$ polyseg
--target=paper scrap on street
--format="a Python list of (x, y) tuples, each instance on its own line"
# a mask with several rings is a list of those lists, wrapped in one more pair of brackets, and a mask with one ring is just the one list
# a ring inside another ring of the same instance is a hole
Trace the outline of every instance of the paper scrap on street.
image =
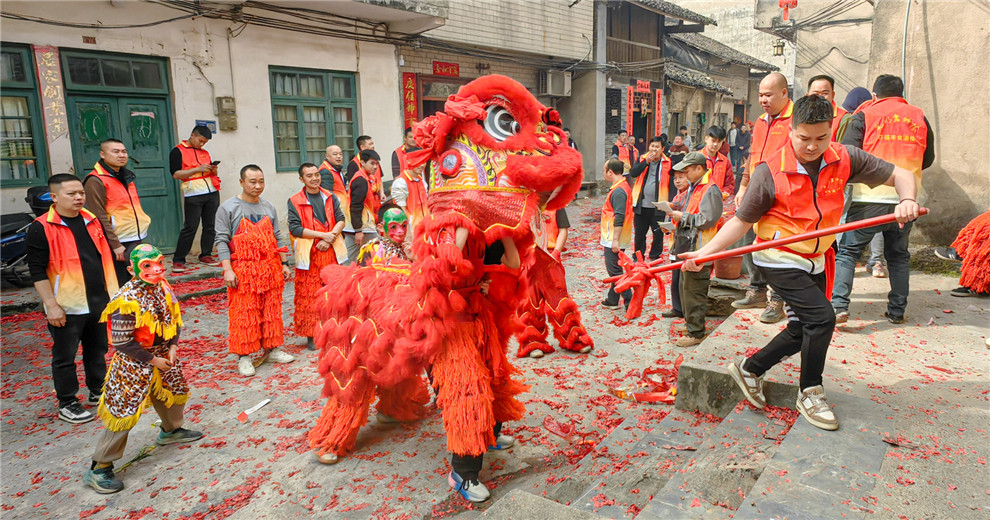
[(246, 423), (249, 415), (257, 411), (272, 401), (270, 398), (267, 398), (250, 408), (241, 412), (236, 418), (242, 423)]

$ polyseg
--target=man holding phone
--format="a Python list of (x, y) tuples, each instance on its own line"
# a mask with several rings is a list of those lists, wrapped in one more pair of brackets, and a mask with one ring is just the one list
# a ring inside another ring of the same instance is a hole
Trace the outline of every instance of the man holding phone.
[(172, 263), (172, 273), (186, 272), (185, 259), (190, 250), (198, 228), (202, 221), (200, 263), (212, 266), (220, 266), (219, 262), (212, 254), (215, 237), (215, 220), (220, 201), (219, 192), (220, 180), (217, 174), (217, 166), (221, 161), (213, 161), (208, 152), (202, 148), (212, 137), (211, 129), (203, 125), (197, 125), (193, 129), (189, 138), (175, 146), (170, 153), (170, 171), (174, 178), (181, 181), (184, 200), (184, 225), (179, 235)]

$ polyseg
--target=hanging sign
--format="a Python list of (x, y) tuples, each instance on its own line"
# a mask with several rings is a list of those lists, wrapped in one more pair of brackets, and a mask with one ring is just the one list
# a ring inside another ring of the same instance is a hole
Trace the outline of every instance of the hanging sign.
[(52, 46), (46, 46), (34, 45), (33, 49), (37, 66), (37, 75), (39, 82), (39, 90), (41, 94), (41, 102), (48, 142), (53, 142), (56, 138), (66, 135), (68, 127), (64, 96), (62, 88), (63, 81), (59, 61), (59, 50)]
[(453, 77), (459, 77), (459, 64), (439, 61), (433, 61), (433, 75)]
[(405, 72), (402, 75), (403, 115), (404, 113), (404, 128), (408, 128), (412, 127), (414, 123), (418, 121), (418, 107), (417, 98), (416, 77), (415, 73)]
[(633, 128), (634, 94), (634, 87), (628, 85), (627, 90), (626, 117), (626, 127), (625, 129), (631, 136)]
[(658, 88), (656, 91), (655, 110), (655, 136), (659, 136), (663, 132), (662, 127), (662, 119), (661, 114), (663, 89)]

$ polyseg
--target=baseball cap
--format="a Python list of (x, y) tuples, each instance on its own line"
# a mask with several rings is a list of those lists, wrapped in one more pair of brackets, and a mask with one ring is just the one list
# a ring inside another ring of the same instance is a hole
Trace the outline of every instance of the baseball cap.
[(685, 170), (687, 166), (696, 165), (706, 165), (706, 157), (700, 152), (695, 151), (687, 154), (680, 162), (673, 166), (673, 170), (681, 171)]

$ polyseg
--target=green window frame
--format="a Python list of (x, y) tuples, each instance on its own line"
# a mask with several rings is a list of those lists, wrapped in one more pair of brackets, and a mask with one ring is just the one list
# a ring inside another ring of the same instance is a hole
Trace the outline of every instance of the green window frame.
[(115, 93), (150, 94), (169, 94), (168, 76), (165, 61), (137, 55), (96, 53), (92, 52), (69, 50), (61, 50), (62, 73), (66, 89), (77, 91), (87, 91), (105, 93), (109, 90)]
[(269, 66), (272, 109), (274, 149), (276, 160), (276, 170), (280, 172), (296, 171), (303, 162), (322, 163), (327, 145), (335, 144), (341, 147), (346, 157), (352, 157), (356, 150), (355, 140), (358, 134), (356, 83), (354, 74), (343, 72)]
[(28, 47), (2, 43), (0, 50), (2, 57), (2, 76), (0, 80), (0, 188), (27, 187), (41, 185), (47, 181), (49, 168), (45, 130), (36, 78), (36, 71), (33, 54)]

